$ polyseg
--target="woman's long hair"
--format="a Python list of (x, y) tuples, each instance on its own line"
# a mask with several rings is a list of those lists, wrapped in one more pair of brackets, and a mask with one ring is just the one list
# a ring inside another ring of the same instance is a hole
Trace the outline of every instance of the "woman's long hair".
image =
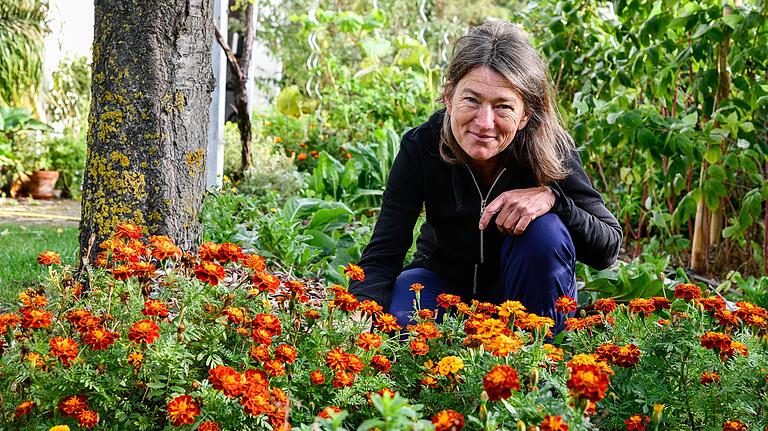
[[(502, 163), (506, 166), (514, 164), (531, 169), (541, 186), (564, 178), (570, 173), (565, 163), (574, 149), (574, 141), (563, 126), (556, 107), (554, 88), (545, 62), (531, 44), (525, 32), (515, 25), (502, 21), (489, 21), (471, 29), (457, 41), (453, 51), (453, 56), (446, 70), (441, 102), (448, 100), (459, 81), (467, 74), (476, 68), (484, 66), (497, 72), (507, 79), (522, 96), (526, 111), (530, 117), (525, 127), (517, 132), (512, 142), (501, 154)], [(451, 129), (450, 113), (446, 111), (441, 131), (440, 154), (442, 159), (450, 164), (468, 164), (472, 161), (459, 145)]]

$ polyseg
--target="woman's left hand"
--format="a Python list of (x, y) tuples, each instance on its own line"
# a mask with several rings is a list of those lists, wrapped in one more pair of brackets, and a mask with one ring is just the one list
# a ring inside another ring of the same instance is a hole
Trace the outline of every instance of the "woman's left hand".
[(498, 213), (496, 220), (496, 224), (500, 232), (509, 235), (521, 235), (531, 222), (537, 217), (547, 213), (554, 206), (556, 197), (549, 187), (535, 187), (533, 188), (510, 190), (501, 194), (488, 205), (481, 216), (479, 224), (480, 230), (484, 230), (490, 222), (494, 214)]

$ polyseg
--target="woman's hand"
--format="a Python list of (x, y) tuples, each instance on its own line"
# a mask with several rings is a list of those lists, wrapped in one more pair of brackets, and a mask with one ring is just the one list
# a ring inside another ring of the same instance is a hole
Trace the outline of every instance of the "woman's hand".
[(480, 230), (484, 230), (492, 219), (493, 215), (497, 213), (496, 224), (500, 232), (509, 235), (521, 235), (531, 222), (537, 217), (547, 213), (554, 206), (556, 197), (549, 187), (537, 187), (532, 188), (511, 190), (501, 194), (488, 205), (481, 216), (479, 224)]

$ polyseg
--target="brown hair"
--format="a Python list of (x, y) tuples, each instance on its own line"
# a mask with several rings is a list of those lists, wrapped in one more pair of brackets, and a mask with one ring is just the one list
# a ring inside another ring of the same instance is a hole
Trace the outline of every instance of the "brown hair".
[[(526, 110), (530, 117), (525, 127), (517, 133), (513, 141), (502, 153), (501, 159), (505, 165), (515, 164), (532, 170), (539, 184), (544, 185), (564, 178), (570, 173), (565, 164), (574, 148), (574, 141), (563, 126), (555, 105), (555, 91), (544, 60), (531, 44), (525, 32), (512, 23), (501, 21), (489, 21), (469, 30), (467, 34), (458, 40), (453, 51), (453, 56), (446, 69), (441, 102), (451, 97), (456, 84), (468, 73), (478, 67), (486, 66), (504, 76), (521, 94)], [(461, 148), (451, 130), (450, 113), (446, 111), (441, 131), (440, 150), (441, 158), (449, 164), (469, 164), (470, 158)]]

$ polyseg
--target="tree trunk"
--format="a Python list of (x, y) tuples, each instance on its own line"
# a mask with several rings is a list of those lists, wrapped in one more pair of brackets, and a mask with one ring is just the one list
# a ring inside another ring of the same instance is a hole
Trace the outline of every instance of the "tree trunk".
[(119, 222), (130, 221), (147, 227), (147, 233), (167, 235), (186, 251), (199, 241), (201, 234), (200, 213), (205, 183), (207, 129), (212, 90), (214, 85), (210, 52), (213, 35), (213, 0), (172, 0), (160, 2), (141, 0), (95, 0), (95, 29), (93, 49), (93, 76), (91, 109), (89, 118), (88, 151), (83, 189), (80, 229), (80, 245), (83, 262), (92, 261), (98, 250), (98, 244), (109, 236)]

